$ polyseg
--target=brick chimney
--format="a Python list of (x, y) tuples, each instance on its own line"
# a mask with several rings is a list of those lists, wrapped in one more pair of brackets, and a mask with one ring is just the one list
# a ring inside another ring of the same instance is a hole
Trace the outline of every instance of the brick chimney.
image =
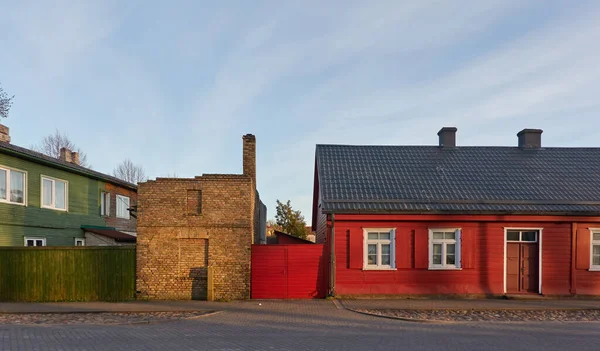
[(518, 147), (521, 149), (537, 149), (541, 148), (541, 135), (544, 131), (540, 129), (524, 129), (517, 134), (518, 138)]
[(256, 140), (254, 134), (247, 134), (243, 136), (243, 174), (251, 177), (255, 186), (256, 186)]
[(77, 152), (71, 152), (71, 162), (75, 164), (79, 165), (80, 163), (79, 153)]
[(10, 143), (11, 139), (9, 133), (9, 128), (1, 124), (0, 125), (0, 141)]
[(63, 147), (61, 149), (60, 147), (60, 152), (59, 159), (66, 162), (72, 163), (72, 153), (70, 149)]
[(443, 148), (454, 147), (456, 146), (456, 136), (457, 128), (455, 127), (442, 127), (438, 133), (439, 139), (439, 146)]

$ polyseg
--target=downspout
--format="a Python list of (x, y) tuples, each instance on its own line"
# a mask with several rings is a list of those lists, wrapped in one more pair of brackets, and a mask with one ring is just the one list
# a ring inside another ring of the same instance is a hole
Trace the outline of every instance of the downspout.
[(330, 274), (329, 291), (329, 295), (334, 298), (335, 294), (335, 286), (336, 270), (335, 247), (335, 216), (332, 212), (331, 217), (331, 224), (330, 247)]

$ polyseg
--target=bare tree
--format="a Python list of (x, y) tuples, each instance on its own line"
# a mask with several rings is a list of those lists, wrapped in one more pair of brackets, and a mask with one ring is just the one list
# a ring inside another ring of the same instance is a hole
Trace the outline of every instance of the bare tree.
[(81, 149), (76, 147), (74, 143), (64, 134), (57, 130), (53, 133), (45, 137), (40, 144), (32, 147), (34, 150), (44, 154), (51, 157), (58, 158), (60, 157), (60, 149), (64, 147), (72, 151), (75, 151), (79, 153), (79, 165), (84, 167), (91, 168), (91, 165), (87, 161), (87, 156)]
[(1, 86), (0, 87), (0, 117), (4, 118), (8, 118), (9, 111), (12, 105), (12, 101), (14, 97), (15, 96), (8, 96)]
[(141, 165), (134, 165), (130, 159), (126, 159), (118, 165), (113, 171), (113, 175), (118, 178), (131, 183), (136, 184), (139, 182), (143, 182), (147, 180), (147, 175), (146, 177), (145, 171)]

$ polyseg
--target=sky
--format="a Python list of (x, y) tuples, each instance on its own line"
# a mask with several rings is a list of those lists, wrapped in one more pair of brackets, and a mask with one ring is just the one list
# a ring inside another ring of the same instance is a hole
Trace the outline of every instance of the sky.
[(191, 177), (205, 173), (242, 173), (242, 134), (253, 133), (257, 140), (257, 187), (272, 219), (276, 200), (288, 200), (311, 221), (315, 144), (437, 145), (437, 131), (444, 126), (457, 126), (457, 145), (517, 146), (517, 133), (524, 128), (543, 128), (543, 146), (599, 147), (600, 141), (600, 1), (540, 1), (510, 0), (436, 1), (422, 0), (388, 1), (336, 0), (320, 1), (130, 1), (0, 0), (0, 83), (6, 92), (15, 96), (10, 116), (1, 122), (9, 127), (13, 144), (30, 147), (55, 130), (63, 132), (86, 153), (94, 170), (109, 174), (125, 157), (144, 167), (150, 179), (172, 175)]

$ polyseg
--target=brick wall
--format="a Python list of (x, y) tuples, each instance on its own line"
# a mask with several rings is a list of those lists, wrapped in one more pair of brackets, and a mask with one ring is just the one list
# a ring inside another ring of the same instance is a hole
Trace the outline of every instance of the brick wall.
[[(251, 247), (260, 224), (257, 207), (260, 203), (252, 175), (206, 174), (196, 178), (161, 178), (139, 184), (138, 191), (137, 252), (137, 288), (139, 297), (153, 299), (205, 299), (207, 294), (207, 267), (211, 267), (213, 274), (214, 298), (218, 300), (246, 299), (250, 297), (250, 269)], [(255, 139), (244, 135), (244, 172), (249, 162), (246, 143)]]

